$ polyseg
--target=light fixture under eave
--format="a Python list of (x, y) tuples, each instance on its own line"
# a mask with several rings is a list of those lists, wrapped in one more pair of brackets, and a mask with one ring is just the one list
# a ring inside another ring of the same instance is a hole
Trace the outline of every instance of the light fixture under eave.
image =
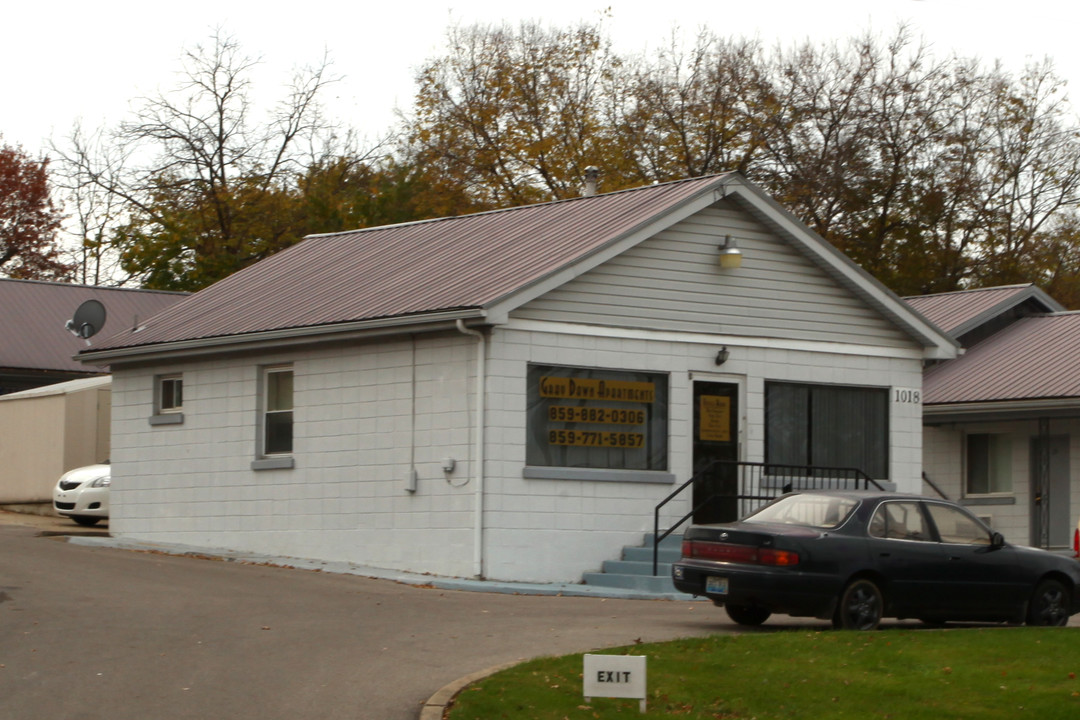
[(742, 254), (736, 244), (735, 240), (731, 235), (726, 235), (724, 244), (720, 246), (720, 267), (726, 269), (733, 269), (740, 268), (742, 263)]
[(728, 360), (729, 356), (729, 352), (726, 346), (723, 346), (718, 352), (716, 356), (715, 361), (716, 366), (721, 366)]

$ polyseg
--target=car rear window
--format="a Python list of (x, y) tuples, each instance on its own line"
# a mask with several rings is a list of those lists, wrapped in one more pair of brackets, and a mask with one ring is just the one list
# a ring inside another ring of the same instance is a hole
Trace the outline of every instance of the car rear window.
[(788, 524), (827, 529), (839, 526), (857, 505), (857, 501), (847, 498), (827, 495), (800, 494), (784, 497), (766, 506), (743, 520), (752, 523), (769, 523)]

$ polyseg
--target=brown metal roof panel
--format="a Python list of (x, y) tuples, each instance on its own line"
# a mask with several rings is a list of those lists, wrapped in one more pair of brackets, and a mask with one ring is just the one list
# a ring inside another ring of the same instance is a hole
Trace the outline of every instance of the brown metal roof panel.
[(715, 176), (590, 197), (465, 216), (311, 237), (200, 292), (148, 322), (138, 333), (125, 333), (109, 339), (106, 347), (122, 347), (399, 316), (461, 308), (480, 308), (581, 259), (632, 231), (647, 221), (713, 187), (719, 179)]
[(1030, 284), (1005, 286), (910, 297), (904, 298), (906, 302), (932, 322), (947, 332), (951, 333), (970, 320), (1030, 288)]
[(141, 320), (157, 313), (184, 298), (187, 294), (100, 287), (62, 283), (0, 279), (0, 367), (58, 371), (88, 372), (94, 369), (72, 359), (73, 355), (87, 347), (85, 342), (68, 331), (64, 325), (84, 301), (95, 298), (106, 307), (106, 323), (91, 344), (134, 325), (136, 318)]
[(969, 349), (964, 356), (929, 369), (923, 379), (927, 404), (960, 403), (1006, 400), (1080, 397), (1080, 340), (1080, 313), (1056, 313), (1022, 319), (1006, 329)]

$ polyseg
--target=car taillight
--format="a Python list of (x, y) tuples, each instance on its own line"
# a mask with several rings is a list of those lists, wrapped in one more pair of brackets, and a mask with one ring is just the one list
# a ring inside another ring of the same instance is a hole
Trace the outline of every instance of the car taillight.
[(689, 558), (747, 564), (755, 564), (787, 567), (797, 565), (799, 561), (799, 556), (797, 552), (767, 548), (760, 548), (751, 546), (684, 540), (682, 544), (682, 557)]

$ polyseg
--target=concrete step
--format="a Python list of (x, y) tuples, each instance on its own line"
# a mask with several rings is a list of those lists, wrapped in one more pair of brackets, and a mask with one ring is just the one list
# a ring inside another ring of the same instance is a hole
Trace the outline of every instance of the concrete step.
[(658, 553), (657, 575), (653, 575), (653, 533), (646, 533), (641, 546), (628, 546), (623, 548), (620, 560), (604, 561), (601, 572), (584, 574), (583, 579), (584, 584), (593, 586), (626, 589), (660, 596), (678, 594), (671, 580), (671, 564), (681, 557), (681, 535), (672, 535), (661, 541)]
[[(648, 561), (615, 560), (609, 561), (605, 561), (602, 566), (602, 573), (625, 574), (632, 575), (653, 576), (651, 556)], [(671, 575), (671, 562), (658, 562), (656, 576), (667, 577)]]
[(675, 588), (669, 576), (647, 576), (632, 574), (602, 573), (586, 573), (583, 577), (585, 584), (593, 586), (628, 589), (657, 594), (666, 594), (679, 592)]
[[(647, 562), (651, 565), (653, 557), (653, 547), (649, 545), (646, 547), (624, 547), (621, 559), (629, 561)], [(681, 551), (679, 547), (674, 548), (661, 546), (659, 550), (658, 557), (659, 562), (666, 563), (671, 563), (680, 559), (681, 555)]]

